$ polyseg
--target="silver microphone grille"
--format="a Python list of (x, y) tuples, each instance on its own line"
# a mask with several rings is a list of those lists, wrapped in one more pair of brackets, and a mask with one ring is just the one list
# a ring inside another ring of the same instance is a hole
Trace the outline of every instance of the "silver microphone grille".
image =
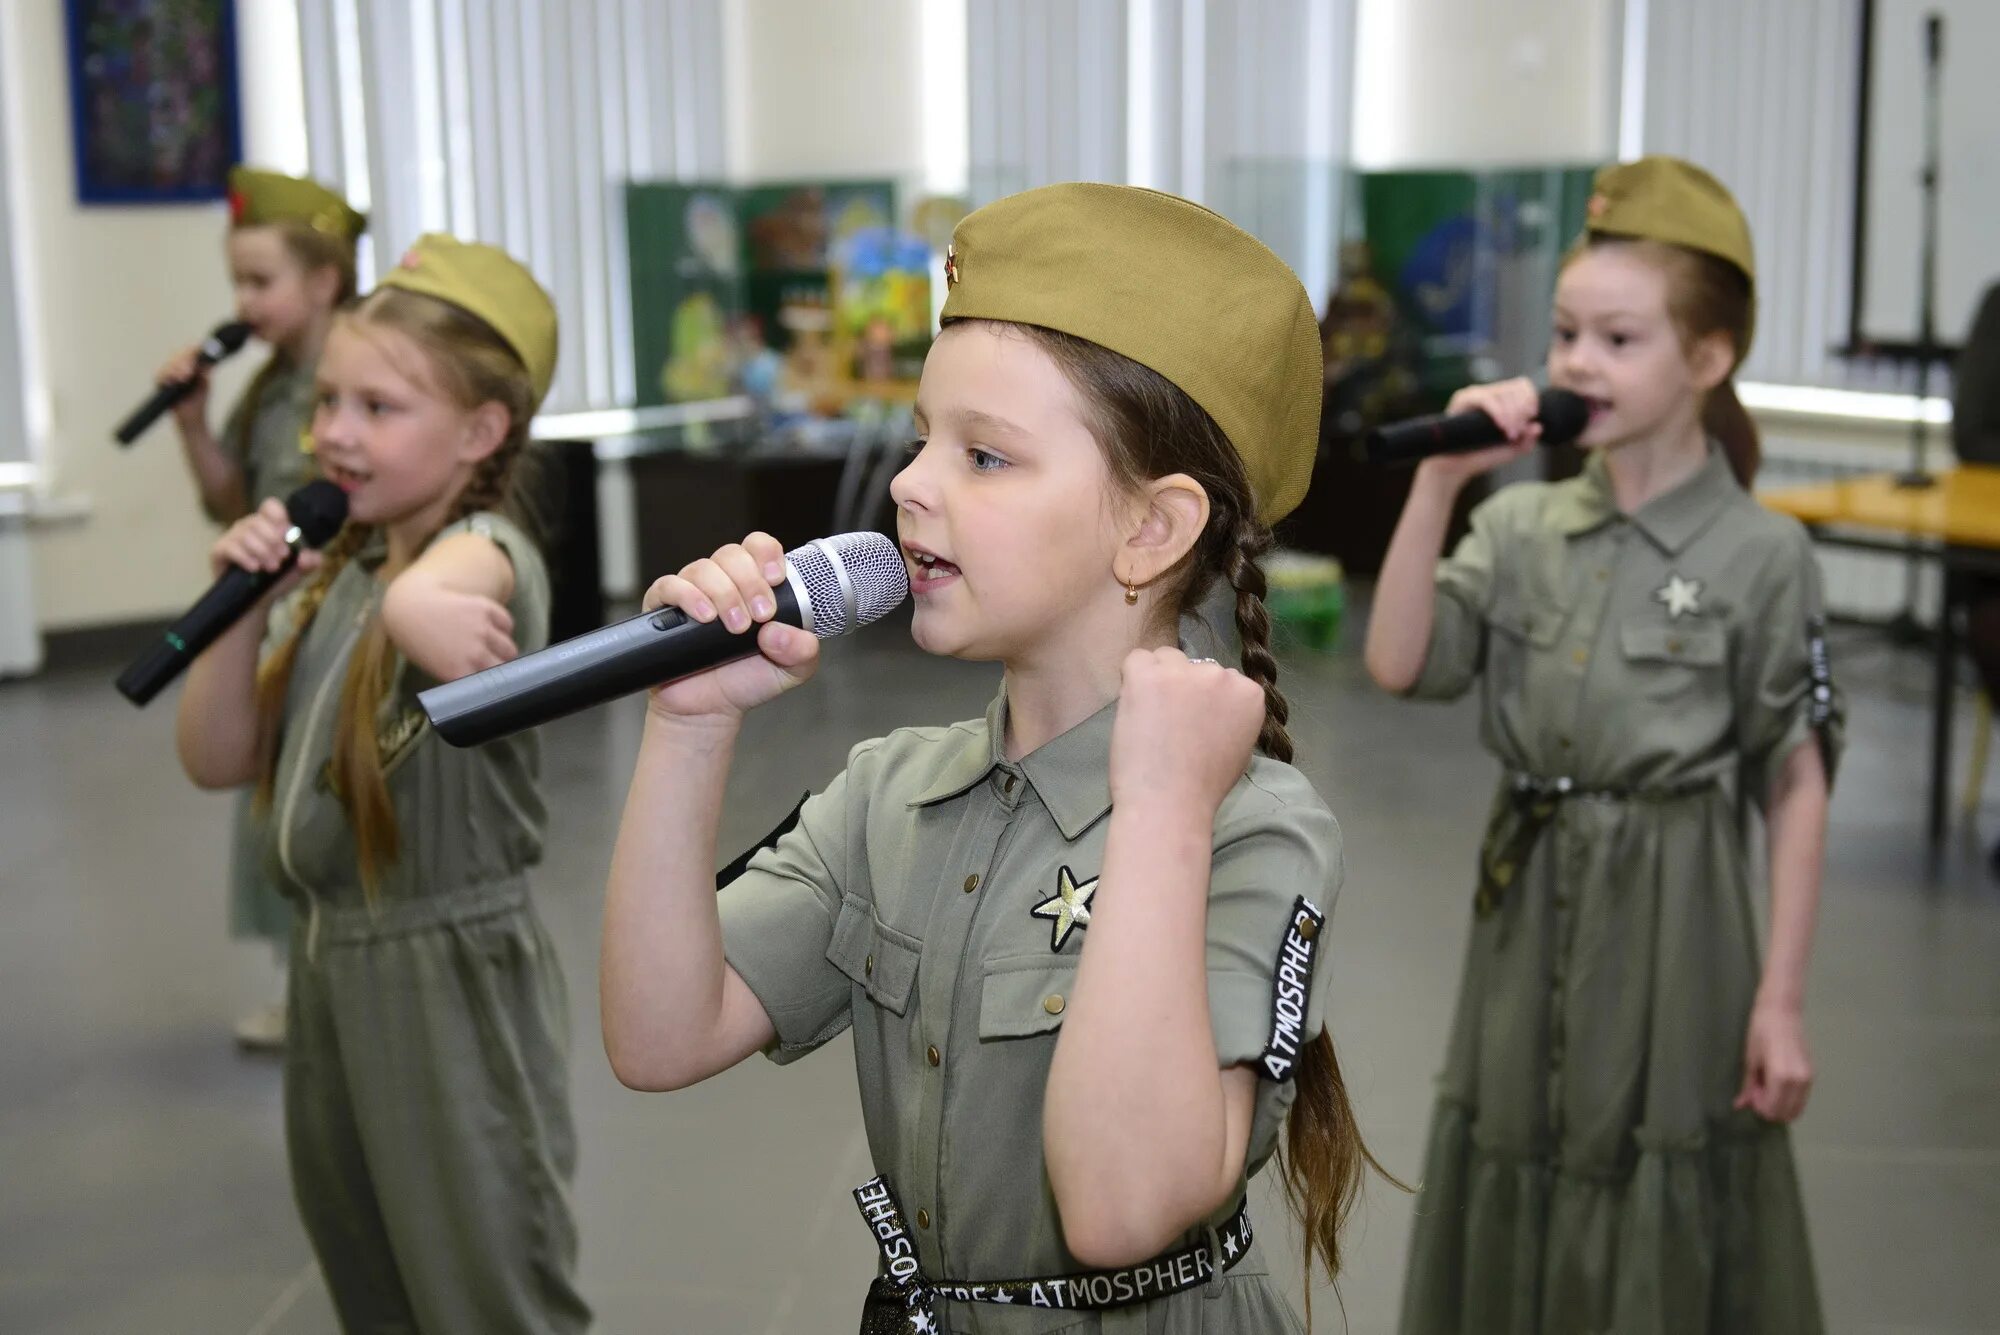
[(876, 621), (901, 604), (908, 595), (908, 576), (901, 553), (894, 541), (878, 532), (855, 532), (819, 539), (787, 554), (787, 562), (807, 597), (810, 624), (807, 628), (822, 639), (844, 634)]

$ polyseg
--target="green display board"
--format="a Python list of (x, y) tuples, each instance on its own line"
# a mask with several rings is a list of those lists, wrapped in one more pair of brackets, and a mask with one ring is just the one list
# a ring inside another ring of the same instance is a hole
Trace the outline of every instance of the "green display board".
[(1549, 307), (1562, 254), (1583, 227), (1594, 165), (1496, 171), (1395, 171), (1357, 174), (1363, 232), (1374, 254), (1376, 276), (1391, 290), (1402, 317), (1413, 324), (1422, 343), (1425, 382), (1456, 387), (1476, 366), (1479, 373), (1517, 374), (1541, 364), (1547, 341)]
[(632, 182), (625, 189), (637, 401), (642, 406), (717, 397), (731, 392), (731, 376), (752, 336), (780, 350), (789, 340), (778, 314), (786, 305), (830, 306), (828, 266), (835, 246), (860, 231), (891, 227), (896, 215), (895, 183), (886, 180), (778, 182), (742, 188), (719, 183)]

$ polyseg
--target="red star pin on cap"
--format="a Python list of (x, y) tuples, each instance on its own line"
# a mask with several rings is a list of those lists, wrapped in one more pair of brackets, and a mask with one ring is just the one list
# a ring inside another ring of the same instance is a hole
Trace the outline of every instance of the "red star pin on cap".
[(1587, 204), (1587, 213), (1592, 220), (1600, 218), (1609, 207), (1609, 200), (1603, 193), (1597, 193), (1592, 195)]
[(945, 276), (948, 287), (955, 286), (959, 279), (959, 266), (954, 246), (948, 246), (945, 260), (944, 269)]
[(414, 270), (420, 267), (421, 259), (416, 249), (412, 248), (404, 253), (399, 262), (399, 267), (406, 269)]
[(230, 191), (227, 197), (230, 219), (233, 224), (240, 224), (244, 219), (247, 209), (247, 201), (245, 195), (240, 191)]

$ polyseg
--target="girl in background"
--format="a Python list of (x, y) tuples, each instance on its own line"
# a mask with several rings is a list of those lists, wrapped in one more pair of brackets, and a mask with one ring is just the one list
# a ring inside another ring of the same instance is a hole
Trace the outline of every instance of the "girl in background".
[[(1841, 719), (1824, 652), (1817, 566), (1806, 532), (1753, 500), (1757, 437), (1730, 384), (1753, 330), (1754, 270), (1748, 225), (1726, 189), (1691, 163), (1654, 156), (1600, 172), (1585, 234), (1566, 260), (1557, 285), (1548, 379), (1590, 403), (1584, 473), (1566, 482), (1506, 487), (1474, 512), (1471, 534), (1440, 564), (1442, 536), (1461, 484), (1533, 448), (1538, 391), (1527, 379), (1461, 390), (1449, 410), (1484, 409), (1512, 443), (1422, 463), (1380, 577), (1365, 653), (1374, 680), (1395, 693), (1450, 699), (1480, 683), (1483, 742), (1506, 767), (1483, 846), (1470, 945), (1417, 1207), (1401, 1326), (1406, 1333), (1818, 1332), (1817, 1290), (1786, 1126), (1804, 1110), (1812, 1076), (1801, 1009)], [(1764, 810), (1768, 830), (1772, 934), (1760, 957), (1751, 908), (1752, 867), (1738, 796)]]
[[(301, 558), (304, 586), (279, 649), (257, 666), (270, 608), (297, 577), (284, 581), (194, 663), (179, 712), (179, 751), (190, 777), (207, 788), (256, 782), (269, 813), (270, 862), (302, 910), (294, 935), (285, 1074), (287, 1143), (297, 1202), (344, 1327), (354, 1330), (521, 1333), (582, 1330), (590, 1315), (574, 1285), (576, 1234), (567, 1191), (576, 1156), (567, 1084), (568, 1010), (556, 953), (529, 899), (526, 870), (540, 858), (545, 823), (532, 733), (461, 751), (435, 738), (414, 698), (421, 689), (495, 665), (546, 643), (550, 588), (543, 558), (516, 516), (529, 423), (553, 376), (557, 327), (550, 299), (523, 267), (495, 248), (426, 235), (368, 298), (336, 319), (320, 363), (313, 434), (320, 471), (349, 494), (349, 524), (321, 558)], [(222, 535), (214, 565), (274, 569), (284, 554), (282, 505), (269, 500)]]

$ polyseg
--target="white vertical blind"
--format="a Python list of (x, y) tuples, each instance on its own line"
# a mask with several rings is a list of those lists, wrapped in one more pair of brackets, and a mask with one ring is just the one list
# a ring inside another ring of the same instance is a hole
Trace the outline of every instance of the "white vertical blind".
[(1341, 172), (1348, 139), (1352, 70), (1353, 0), (968, 0), (970, 182), (975, 203), (1056, 180), (1091, 179), (1140, 184), (1179, 193), (1215, 208), (1257, 235), (1296, 268), (1316, 301), (1323, 300), (1339, 233)]
[(15, 177), (6, 127), (18, 113), (12, 105), (0, 109), (0, 491), (10, 483), (24, 483), (33, 479), (38, 424), (30, 420), (29, 394), (36, 381), (30, 362), (32, 347), (23, 334), (29, 308), (27, 286), (30, 279), (23, 260), (28, 248), (17, 243), (14, 199)]
[(969, 0), (967, 15), (970, 189), (975, 203), (1051, 182), (1081, 179), (1123, 181), (1126, 173), (1127, 0)]
[(631, 179), (718, 179), (724, 171), (722, 0), (299, 0), (309, 139), (314, 173), (342, 187), (369, 214), (373, 255), (364, 256), (364, 279), (425, 231), (445, 231), (500, 246), (526, 263), (556, 298), (563, 351), (547, 408), (563, 410), (631, 403), (635, 393), (622, 186)]
[(1643, 61), (1643, 124), (1622, 127), (1621, 143), (1689, 158), (1714, 173), (1736, 195), (1750, 219), (1757, 248), (1759, 308), (1757, 339), (1742, 374), (1745, 379), (1881, 390), (1907, 388), (1908, 374), (1894, 365), (1847, 360), (1835, 351), (1846, 341), (1851, 297), (1854, 165), (1861, 29), (1859, 0), (1653, 0), (1629, 13), (1643, 29), (1643, 43), (1628, 43), (1628, 51)]
[(1201, 156), (1203, 183), (1201, 199), (1258, 236), (1298, 272), (1316, 306), (1325, 301), (1337, 246), (1352, 99), (1353, 6), (1350, 0), (1215, 0), (1205, 6), (1205, 87)]

